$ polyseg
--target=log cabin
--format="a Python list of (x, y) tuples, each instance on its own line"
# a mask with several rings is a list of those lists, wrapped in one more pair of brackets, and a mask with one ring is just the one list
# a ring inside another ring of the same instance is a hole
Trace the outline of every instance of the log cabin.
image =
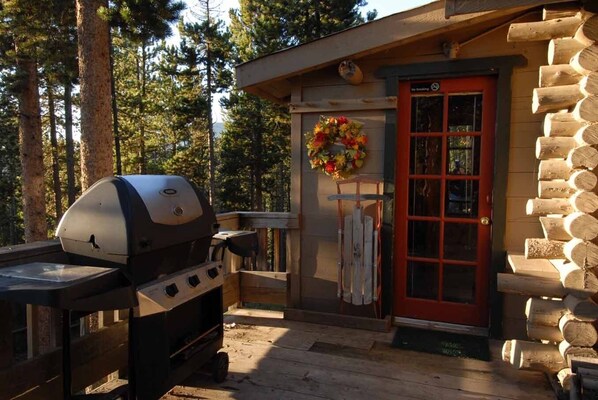
[[(594, 269), (598, 264), (597, 178), (598, 152), (596, 87), (598, 20), (595, 2), (445, 0), (402, 12), (241, 64), (236, 68), (237, 84), (243, 91), (290, 106), (292, 151), (291, 212), (299, 216), (300, 226), (293, 239), (298, 251), (290, 267), (290, 298), (285, 317), (327, 322), (343, 320), (365, 325), (373, 321), (506, 338), (502, 358), (516, 368), (542, 370), (558, 378), (563, 388), (582, 395), (584, 379), (589, 393), (596, 378), (586, 368), (596, 362), (598, 281)], [(379, 216), (379, 260), (374, 249), (372, 273), (376, 284), (347, 272), (355, 258), (355, 228), (354, 209), (368, 210), (365, 184), (352, 190), (316, 168), (305, 145), (320, 119), (340, 116), (359, 122), (368, 139), (365, 162), (349, 182), (381, 182), (383, 190), (371, 189), (369, 212), (374, 220)], [(365, 299), (368, 288), (374, 292), (371, 307)], [(361, 297), (355, 302), (355, 281)]]

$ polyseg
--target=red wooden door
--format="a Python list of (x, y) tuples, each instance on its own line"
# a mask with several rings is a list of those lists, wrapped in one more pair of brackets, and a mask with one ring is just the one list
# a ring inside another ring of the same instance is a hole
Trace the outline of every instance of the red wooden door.
[(395, 218), (395, 316), (486, 327), (488, 323), (487, 301), (491, 232), (493, 152), (495, 119), (496, 83), (494, 77), (471, 77), (466, 78), (416, 82), (399, 82), (396, 193), (397, 204)]

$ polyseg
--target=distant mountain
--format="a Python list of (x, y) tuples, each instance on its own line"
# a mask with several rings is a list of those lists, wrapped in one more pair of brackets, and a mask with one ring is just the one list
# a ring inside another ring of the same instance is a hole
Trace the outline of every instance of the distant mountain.
[(213, 125), (214, 133), (215, 137), (219, 137), (221, 133), (224, 129), (224, 123), (222, 122), (215, 122)]

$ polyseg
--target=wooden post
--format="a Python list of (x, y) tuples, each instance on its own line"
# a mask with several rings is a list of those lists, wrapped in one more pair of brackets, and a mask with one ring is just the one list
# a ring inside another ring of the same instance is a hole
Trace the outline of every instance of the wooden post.
[(537, 325), (527, 321), (526, 326), (527, 335), (530, 339), (551, 341), (549, 342), (558, 343), (563, 340), (563, 336), (561, 332), (558, 327), (552, 326), (541, 325)]
[(0, 301), (0, 319), (3, 323), (0, 323), (0, 369), (8, 367), (13, 363), (13, 345), (12, 322), (12, 312), (10, 303), (5, 301)]
[(543, 9), (543, 20), (561, 19), (567, 17), (572, 17), (576, 15), (580, 12), (580, 7), (576, 4), (569, 4), (555, 4), (545, 5)]
[(544, 119), (543, 131), (545, 136), (574, 136), (582, 125), (582, 123), (576, 120), (574, 115), (572, 113), (564, 112), (559, 112), (555, 113), (547, 113)]
[(567, 311), (562, 300), (553, 300), (536, 298), (532, 297), (526, 303), (525, 314), (530, 322), (537, 325), (558, 326), (559, 321)]
[(586, 170), (575, 170), (571, 175), (568, 181), (569, 186), (579, 191), (593, 191), (598, 183), (598, 178), (594, 172)]
[(556, 86), (546, 87), (542, 87), (534, 89), (533, 93), (532, 110), (534, 114), (565, 109), (573, 105), (583, 97), (579, 85), (572, 85)]
[(569, 200), (574, 209), (581, 212), (590, 214), (595, 212), (598, 208), (598, 195), (592, 192), (578, 191), (569, 198)]
[[(570, 168), (574, 169), (579, 168), (587, 168), (592, 170), (598, 166), (598, 150), (591, 146), (582, 146), (574, 148), (570, 151), (567, 157), (567, 164)], [(598, 103), (595, 105), (598, 106)]]
[(584, 269), (597, 267), (598, 263), (598, 246), (591, 242), (575, 238), (565, 244), (563, 248), (563, 252), (567, 258)]
[(581, 268), (575, 262), (566, 262), (562, 260), (552, 260), (555, 267), (559, 272), (560, 280), (563, 286), (568, 289), (573, 289), (582, 292), (584, 291), (591, 295), (593, 291), (598, 291), (598, 280), (593, 273), (589, 273)]
[(566, 313), (559, 321), (559, 328), (562, 333), (563, 338), (568, 342), (574, 346), (591, 347), (598, 341), (598, 333), (592, 323), (580, 320), (571, 313)]
[(513, 365), (520, 369), (524, 369), (541, 371), (555, 373), (566, 367), (566, 362), (555, 345), (533, 342), (517, 340), (511, 340), (511, 353), (510, 358)]
[(272, 229), (273, 241), (273, 272), (280, 272), (281, 256), (281, 229)]
[(507, 37), (507, 41), (511, 42), (526, 41), (532, 41), (549, 40), (554, 38), (571, 37), (575, 34), (582, 21), (581, 16), (577, 16), (568, 17), (545, 21), (516, 23), (510, 25)]
[(557, 373), (557, 379), (558, 379), (561, 386), (565, 391), (569, 391), (571, 387), (571, 382), (573, 378), (574, 374), (572, 372), (570, 368), (564, 368)]
[(567, 295), (563, 301), (566, 308), (579, 319), (585, 321), (593, 321), (598, 319), (598, 305), (591, 299), (581, 299), (573, 295)]
[(588, 75), (592, 72), (597, 71), (598, 59), (598, 45), (594, 44), (585, 48), (572, 57), (570, 63), (575, 70), (579, 73), (583, 75)]
[(558, 198), (568, 198), (575, 193), (575, 189), (572, 188), (567, 181), (563, 180), (552, 180), (548, 181), (538, 181), (538, 197), (543, 199)]
[(528, 259), (561, 259), (565, 257), (563, 251), (565, 242), (545, 239), (527, 238), (525, 241), (525, 257)]
[(569, 179), (572, 172), (570, 167), (565, 160), (557, 159), (551, 159), (549, 160), (544, 160), (540, 161), (539, 165), (538, 174), (538, 179), (542, 180), (563, 179)]
[(598, 219), (597, 219), (591, 215), (579, 212), (576, 212), (569, 215), (563, 219), (563, 227), (568, 234), (573, 237), (588, 241), (598, 237)]
[(549, 240), (566, 241), (571, 240), (572, 236), (566, 231), (565, 226), (565, 219), (561, 217), (539, 217), (540, 222), (544, 233), (545, 238)]
[(598, 125), (584, 125), (577, 131), (574, 137), (578, 145), (594, 145), (598, 144)]
[(571, 356), (585, 357), (594, 358), (598, 357), (598, 353), (594, 349), (587, 347), (574, 346), (565, 340), (564, 340), (559, 344), (558, 349), (563, 358), (566, 360)]
[(573, 38), (557, 38), (553, 39), (549, 42), (548, 51), (548, 62), (551, 66), (553, 65), (568, 64), (571, 58), (577, 53), (582, 50), (585, 46), (577, 40)]
[(505, 293), (511, 293), (532, 296), (562, 297), (566, 294), (566, 290), (558, 279), (553, 279), (531, 276), (523, 276), (507, 273), (499, 273), (497, 276), (497, 283), (498, 291)]
[(576, 84), (581, 80), (582, 76), (569, 64), (567, 59), (567, 63), (547, 66), (541, 66), (539, 72), (539, 87), (543, 87), (558, 86)]
[(585, 46), (590, 46), (594, 44), (598, 39), (598, 16), (592, 16), (583, 23), (578, 29), (575, 34), (574, 39), (582, 45)]
[(526, 207), (526, 211), (527, 215), (534, 216), (538, 216), (550, 214), (559, 214), (566, 215), (572, 213), (574, 210), (571, 204), (568, 199), (541, 199), (537, 198), (528, 200)]

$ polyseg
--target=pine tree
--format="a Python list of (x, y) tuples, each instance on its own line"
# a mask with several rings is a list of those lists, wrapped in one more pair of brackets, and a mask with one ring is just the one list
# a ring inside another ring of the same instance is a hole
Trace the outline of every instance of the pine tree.
[(43, 23), (44, 11), (40, 5), (30, 0), (6, 0), (1, 3), (1, 17), (2, 24), (0, 31), (3, 36), (2, 42), (7, 48), (8, 62), (13, 72), (12, 79), (5, 75), (6, 82), (11, 81), (11, 87), (18, 100), (19, 130), (19, 147), (21, 160), (22, 192), (23, 209), (25, 225), (25, 240), (28, 242), (47, 239), (45, 203), (45, 195), (42, 135), (39, 96), (39, 83), (37, 65), (39, 50), (44, 40)]
[[(290, 118), (287, 109), (250, 95), (235, 92), (226, 104), (228, 118), (223, 135), (221, 149), (222, 166), (221, 170), (223, 190), (221, 198), (227, 209), (241, 208), (246, 209), (280, 211), (288, 210), (289, 205), (290, 169)], [(265, 0), (240, 0), (240, 9), (231, 14), (231, 29), (237, 55), (237, 62), (243, 62), (344, 29), (363, 23), (364, 19), (358, 10), (367, 4), (362, 0), (336, 0), (325, 2), (314, 0), (300, 0), (293, 2)], [(242, 189), (245, 197), (235, 196), (239, 192), (238, 183), (246, 180), (250, 184)], [(375, 11), (367, 14), (367, 20), (375, 18)], [(235, 179), (227, 175), (237, 173)], [(251, 199), (249, 203), (242, 198)]]
[(80, 86), (81, 108), (81, 184), (83, 191), (99, 179), (113, 174), (112, 133), (112, 116), (110, 104), (111, 93), (110, 88), (109, 37), (109, 27), (106, 17), (101, 15), (108, 9), (108, 0), (76, 0)]
[(209, 199), (214, 204), (216, 200), (216, 165), (215, 142), (212, 114), (213, 95), (229, 88), (232, 83), (232, 74), (228, 60), (232, 52), (232, 48), (230, 40), (231, 36), (229, 32), (225, 30), (223, 21), (214, 19), (214, 14), (218, 11), (212, 8), (213, 3), (209, 0), (198, 0), (200, 8), (200, 22), (182, 24), (181, 34), (187, 40), (182, 43), (188, 46), (186, 52), (194, 51), (203, 70), (204, 80), (203, 84), (207, 105), (207, 112), (205, 116), (207, 120), (209, 149)]
[[(146, 109), (148, 102), (147, 84), (150, 79), (150, 59), (152, 55), (148, 53), (155, 41), (170, 36), (172, 32), (170, 25), (179, 18), (179, 14), (184, 8), (184, 3), (180, 1), (166, 0), (121, 0), (114, 3), (113, 7), (109, 10), (108, 15), (113, 25), (118, 28), (119, 34), (122, 38), (137, 46), (139, 50), (139, 55), (136, 59), (137, 65), (137, 77), (136, 84), (138, 92), (137, 104), (138, 110), (138, 132), (136, 136), (137, 158), (137, 173), (144, 174), (148, 172), (147, 168), (146, 127), (145, 121), (148, 114)], [(120, 143), (120, 137), (117, 136), (117, 143)], [(114, 126), (120, 126), (117, 120)], [(117, 154), (117, 159), (120, 160), (120, 154)], [(120, 147), (116, 150), (121, 151)]]

